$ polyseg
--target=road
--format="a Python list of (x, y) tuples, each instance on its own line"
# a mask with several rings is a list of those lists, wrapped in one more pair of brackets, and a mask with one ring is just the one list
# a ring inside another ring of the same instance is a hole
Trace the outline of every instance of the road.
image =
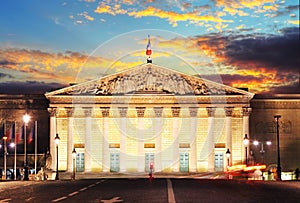
[(82, 202), (86, 203), (93, 202), (102, 202), (106, 203), (113, 202), (137, 202), (148, 203), (153, 202), (158, 203), (175, 202), (179, 203), (208, 202), (223, 202), (227, 203), (232, 202), (287, 202), (291, 203), (300, 201), (300, 181), (288, 182), (270, 182), (256, 181), (236, 180), (214, 179), (155, 179), (152, 183), (145, 179), (124, 179), (106, 179), (78, 180), (72, 181), (68, 180), (50, 181), (20, 181), (0, 182), (0, 202), (36, 202), (40, 203), (55, 202)]

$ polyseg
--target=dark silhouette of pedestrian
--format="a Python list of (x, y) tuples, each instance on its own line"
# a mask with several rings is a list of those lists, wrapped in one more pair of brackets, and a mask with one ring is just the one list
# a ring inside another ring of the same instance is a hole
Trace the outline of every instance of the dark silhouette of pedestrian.
[(298, 180), (300, 171), (299, 172), (299, 168), (296, 168), (295, 173), (294, 171), (295, 175), (295, 179)]

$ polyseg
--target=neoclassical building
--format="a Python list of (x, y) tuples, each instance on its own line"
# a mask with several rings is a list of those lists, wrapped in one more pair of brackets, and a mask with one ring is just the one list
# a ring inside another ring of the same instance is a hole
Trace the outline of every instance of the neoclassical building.
[[(185, 74), (150, 63), (146, 63), (128, 70), (83, 83), (46, 93), (46, 97), (50, 102), (48, 110), (50, 114), (50, 154), (56, 158), (56, 148), (53, 140), (57, 133), (60, 137), (59, 152), (59, 170), (65, 170), (71, 172), (73, 168), (72, 151), (74, 147), (77, 153), (76, 164), (76, 170), (86, 172), (144, 172), (149, 171), (150, 164), (153, 164), (155, 172), (188, 172), (223, 171), (227, 165), (227, 159), (224, 153), (229, 149), (231, 153), (230, 164), (244, 163), (245, 157), (245, 149), (243, 142), (245, 134), (249, 134), (249, 117), (251, 112), (250, 101), (254, 94), (198, 77)], [(56, 159), (52, 158), (52, 169), (56, 167)]]

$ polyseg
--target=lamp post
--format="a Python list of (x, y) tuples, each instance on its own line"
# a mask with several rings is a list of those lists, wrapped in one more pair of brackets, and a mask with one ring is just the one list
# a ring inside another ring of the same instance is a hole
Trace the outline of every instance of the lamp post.
[(227, 158), (227, 167), (231, 166), (230, 165), (230, 159), (231, 153), (229, 149), (230, 148), (228, 148), (225, 154)]
[(56, 145), (56, 173), (55, 180), (59, 180), (58, 167), (58, 145), (60, 141), (60, 138), (58, 134), (56, 134), (56, 136), (54, 140)]
[(277, 140), (277, 176), (279, 181), (281, 181), (281, 171), (280, 156), (280, 151), (279, 136), (279, 118), (281, 118), (281, 115), (275, 115), (274, 118), (276, 120), (276, 124)]
[(16, 168), (16, 143), (15, 142), (11, 142), (10, 145), (11, 148), (14, 148), (14, 179), (15, 181), (17, 177)]
[(249, 140), (247, 136), (247, 135), (246, 133), (243, 141), (245, 148), (245, 163), (247, 166), (247, 161), (248, 157), (247, 156), (247, 152), (248, 148), (247, 148), (249, 144)]
[[(261, 153), (261, 163), (264, 163), (264, 152), (265, 154), (264, 146), (264, 142), (260, 142), (256, 140), (252, 142), (254, 143), (253, 144), (256, 146), (259, 146), (257, 145), (261, 144), (260, 155)], [(266, 141), (265, 144), (269, 146), (270, 145), (273, 143), (270, 141)]]
[(76, 166), (76, 155), (77, 153), (74, 147), (72, 152), (73, 164), (73, 172), (72, 179), (75, 180), (75, 176)]
[(26, 130), (29, 120), (30, 122), (30, 116), (27, 114), (26, 113), (23, 117), (23, 120), (25, 124), (24, 127), (24, 168), (25, 166), (24, 175), (24, 179), (22, 180), (29, 180), (29, 170), (27, 164), (28, 166), (27, 157), (27, 133), (26, 135), (27, 128)]
[(3, 173), (4, 179), (6, 179), (6, 175), (7, 165), (7, 158), (6, 160), (7, 156), (7, 145), (6, 144), (7, 140), (7, 136), (5, 134), (3, 137), (4, 151), (4, 172)]

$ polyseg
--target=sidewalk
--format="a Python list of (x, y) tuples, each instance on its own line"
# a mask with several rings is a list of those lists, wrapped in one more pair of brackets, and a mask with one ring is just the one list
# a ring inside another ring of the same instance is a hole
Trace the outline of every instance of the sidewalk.
[[(122, 173), (92, 173), (77, 172), (75, 175), (75, 179), (88, 179), (109, 178), (125, 178), (129, 179), (144, 178), (148, 178), (149, 174), (146, 172), (142, 172)], [(206, 172), (198, 173), (179, 173), (181, 172), (175, 173), (171, 173), (155, 172), (157, 173), (153, 173), (153, 177), (156, 178), (211, 178), (220, 177), (221, 179), (221, 173)], [(68, 172), (61, 172), (60, 171), (59, 176), (61, 180), (70, 180), (71, 178), (72, 173)], [(53, 177), (49, 179), (54, 179), (55, 175), (55, 173), (51, 173), (53, 174), (48, 174), (49, 177)]]

